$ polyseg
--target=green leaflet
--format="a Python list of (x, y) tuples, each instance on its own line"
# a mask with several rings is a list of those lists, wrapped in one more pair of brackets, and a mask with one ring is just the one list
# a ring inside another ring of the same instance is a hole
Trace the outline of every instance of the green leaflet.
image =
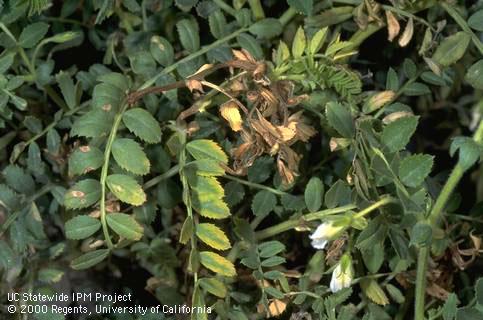
[(462, 31), (455, 34), (444, 39), (438, 47), (432, 57), (432, 61), (433, 60), (442, 66), (446, 67), (458, 61), (464, 54), (471, 40), (471, 36), (467, 33)]
[(272, 193), (268, 191), (264, 190), (262, 190), (257, 193), (254, 197), (252, 203), (251, 208), (253, 212), (256, 216), (265, 216), (269, 214), (275, 207), (277, 203), (277, 201), (276, 196)]
[(255, 38), (248, 34), (244, 33), (242, 33), (237, 37), (237, 41), (243, 49), (247, 50), (255, 59), (261, 59), (263, 56), (263, 51), (260, 45)]
[(91, 110), (76, 120), (72, 126), (70, 134), (72, 136), (81, 136), (91, 138), (105, 136), (109, 134), (112, 124), (113, 119), (111, 114), (103, 110)]
[(109, 188), (112, 193), (120, 200), (126, 203), (137, 206), (142, 205), (146, 200), (146, 195), (139, 184), (136, 181), (136, 180), (129, 176), (120, 174), (113, 174), (108, 176), (106, 181)]
[(75, 209), (85, 208), (90, 206), (97, 202), (100, 198), (101, 194), (101, 187), (99, 181), (92, 179), (86, 179), (78, 182), (66, 192), (64, 201), (64, 205), (68, 208)]
[(79, 175), (84, 174), (90, 171), (95, 170), (101, 167), (104, 159), (104, 155), (101, 150), (96, 147), (86, 146), (81, 146), (72, 153), (69, 158), (69, 175)]
[(162, 37), (156, 35), (151, 37), (150, 42), (150, 50), (151, 54), (156, 61), (162, 66), (166, 67), (173, 63), (174, 59), (174, 51), (173, 47), (170, 42), (166, 39)]
[(24, 48), (33, 48), (47, 33), (49, 29), (49, 24), (42, 22), (37, 22), (27, 26), (27, 27), (23, 29), (19, 37), (18, 42), (19, 45)]
[(127, 239), (132, 240), (139, 240), (142, 238), (144, 229), (133, 217), (127, 214), (121, 213), (109, 213), (106, 217), (107, 222), (110, 228), (116, 232), (120, 236)]
[(295, 35), (292, 45), (292, 54), (294, 58), (300, 58), (303, 54), (305, 50), (306, 46), (306, 38), (305, 33), (302, 27), (299, 27)]
[(311, 16), (313, 9), (313, 0), (287, 0), (287, 2), (291, 7), (307, 16)]
[(282, 26), (278, 19), (271, 18), (267, 18), (256, 22), (256, 23), (252, 24), (249, 28), (250, 33), (254, 34), (259, 38), (265, 38), (269, 39), (274, 37), (278, 35), (282, 32)]
[(215, 38), (219, 39), (223, 37), (227, 34), (227, 31), (226, 26), (227, 22), (224, 15), (223, 14), (220, 10), (216, 10), (215, 12), (208, 17), (209, 24), (210, 28), (210, 32), (212, 33)]
[(20, 193), (31, 194), (35, 191), (35, 183), (31, 175), (27, 173), (24, 169), (15, 165), (8, 165), (3, 169), (2, 173), (7, 185), (16, 191)]
[(215, 253), (206, 251), (199, 252), (200, 257), (200, 261), (203, 266), (212, 271), (218, 274), (223, 276), (232, 277), (236, 275), (236, 271), (233, 264), (225, 258)]
[(89, 216), (85, 215), (81, 215), (73, 218), (69, 220), (65, 223), (65, 234), (68, 239), (78, 240), (87, 238), (92, 235), (96, 232), (101, 228), (101, 224), (99, 220)]
[(402, 160), (399, 166), (399, 176), (402, 182), (406, 185), (410, 187), (416, 187), (420, 185), (429, 174), (431, 170), (433, 163), (433, 156), (422, 154), (418, 154), (416, 155), (412, 155), (407, 157)]
[(209, 223), (201, 223), (196, 225), (196, 234), (198, 238), (211, 247), (218, 250), (226, 250), (231, 247), (230, 242), (226, 235), (221, 229), (214, 225)]
[(139, 108), (135, 108), (129, 110), (123, 114), (123, 122), (129, 130), (133, 133), (138, 137), (148, 143), (159, 143), (161, 140), (161, 128), (156, 120), (149, 112), (143, 109)]
[(106, 113), (118, 111), (124, 97), (125, 92), (115, 85), (107, 82), (103, 82), (95, 86), (93, 93), (92, 101), (92, 105), (94, 110), (102, 110), (106, 112)]
[(176, 24), (177, 29), (180, 39), (182, 45), (188, 52), (192, 53), (198, 50), (200, 46), (199, 31), (198, 23), (194, 20), (188, 19), (183, 19)]
[(481, 32), (482, 30), (483, 32), (483, 10), (479, 10), (470, 16), (468, 20), (468, 25), (473, 29)]
[(335, 102), (329, 102), (326, 107), (326, 113), (327, 119), (330, 125), (341, 135), (346, 138), (351, 138), (354, 134), (355, 130), (351, 113), (349, 107), (345, 105)]
[(112, 153), (114, 158), (121, 168), (138, 175), (143, 175), (149, 173), (150, 163), (147, 157), (142, 148), (138, 143), (131, 139), (123, 138), (117, 138), (112, 145)]
[(482, 59), (473, 64), (468, 70), (465, 77), (465, 80), (476, 89), (483, 90), (483, 59)]
[(309, 211), (314, 212), (320, 209), (322, 205), (322, 201), (324, 193), (324, 186), (321, 180), (317, 177), (312, 177), (309, 181), (305, 189), (304, 196), (305, 202)]
[(68, 73), (62, 71), (56, 75), (56, 79), (58, 83), (65, 101), (67, 105), (70, 109), (73, 109), (77, 104), (77, 93), (79, 88), (78, 84), (77, 87)]
[(201, 278), (203, 279), (199, 279), (198, 283), (201, 287), (202, 288), (208, 292), (220, 298), (225, 298), (225, 297), (227, 293), (227, 289), (225, 285), (220, 281), (214, 278)]
[(96, 250), (92, 251), (80, 256), (72, 261), (70, 265), (75, 270), (80, 270), (89, 268), (99, 263), (105, 259), (109, 254), (109, 250), (107, 249), (98, 249), (100, 250)]
[(386, 145), (390, 152), (398, 151), (404, 148), (408, 143), (411, 137), (415, 131), (417, 126), (419, 117), (415, 116), (408, 116), (397, 119), (393, 122), (389, 123), (383, 130), (381, 138), (382, 138), (382, 142)]

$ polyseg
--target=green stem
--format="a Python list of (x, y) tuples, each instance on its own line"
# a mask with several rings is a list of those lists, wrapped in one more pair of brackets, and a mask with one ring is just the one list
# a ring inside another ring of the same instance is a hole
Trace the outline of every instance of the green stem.
[(171, 177), (179, 173), (180, 169), (180, 165), (176, 165), (172, 167), (167, 171), (162, 174), (155, 177), (146, 182), (143, 186), (144, 189), (148, 189), (156, 185), (162, 181)]
[[(425, 301), (426, 279), (426, 273), (428, 262), (431, 245), (430, 243), (420, 249), (418, 254), (416, 279), (415, 300), (415, 320), (424, 320)], [(428, 223), (434, 228), (435, 227), (443, 209), (464, 173), (464, 168), (458, 163), (454, 168), (437, 199), (427, 219)]]
[(55, 92), (50, 85), (44, 85), (44, 89), (49, 97), (54, 101), (57, 105), (58, 106), (65, 111), (68, 111), (69, 109), (69, 108), (61, 97)]
[[(352, 204), (330, 209), (328, 209), (312, 213), (306, 214), (296, 219), (286, 221), (255, 233), (258, 240), (262, 240), (297, 227), (305, 222), (319, 220), (327, 216), (348, 211), (357, 207)], [(394, 198), (388, 197), (383, 197), (383, 198), (364, 209), (360, 211), (353, 216), (355, 218), (362, 217), (375, 210), (390, 203), (394, 203), (398, 201)]]
[(353, 216), (354, 218), (358, 218), (363, 217), (369, 213), (380, 207), (390, 203), (395, 203), (398, 201), (397, 200), (391, 197), (383, 197), (378, 201), (366, 208), (362, 210)]
[(100, 211), (100, 216), (103, 232), (108, 248), (112, 250), (114, 246), (110, 237), (106, 219), (106, 209), (105, 205), (106, 197), (106, 181), (109, 169), (109, 163), (112, 146), (113, 143), (117, 134), (117, 131), (121, 122), (122, 116), (128, 106), (124, 101), (118, 114), (116, 114), (113, 125), (110, 132), (106, 145), (104, 153), (104, 162), (102, 167), (100, 180), (101, 188)]
[(481, 55), (482, 53), (483, 55), (483, 44), (475, 34), (469, 27), (467, 23), (454, 8), (443, 1), (442, 0), (440, 4), (443, 8), (455, 21), (464, 31), (471, 35), (472, 40), (474, 44), (478, 49)]
[(265, 18), (265, 14), (262, 6), (260, 2), (260, 0), (248, 0), (250, 7), (254, 16), (255, 20), (260, 20)]
[(232, 16), (236, 17), (236, 10), (232, 7), (226, 3), (225, 2), (224, 0), (213, 0), (213, 2), (217, 5), (223, 10)]
[[(40, 132), (27, 141), (25, 142), (24, 149), (26, 149), (29, 145), (37, 140), (46, 134), (53, 128), (62, 120), (66, 117), (74, 114), (81, 109), (86, 106), (90, 103), (90, 100), (89, 100), (77, 107), (65, 113), (63, 117), (59, 116), (57, 119), (52, 122)], [(21, 153), (19, 153), (15, 159), (18, 159)]]
[(293, 229), (307, 221), (311, 221), (320, 219), (327, 216), (348, 211), (355, 208), (356, 206), (351, 204), (345, 206), (329, 209), (324, 210), (313, 213), (307, 214), (299, 218), (291, 220), (288, 220), (273, 226), (257, 232), (255, 233), (257, 240), (262, 240), (276, 235), (283, 232)]
[[(441, 191), (427, 218), (427, 223), (433, 228), (437, 227), (438, 221), (453, 191), (458, 184), (466, 170), (459, 161), (451, 173)], [(415, 320), (424, 320), (425, 301), (426, 281), (426, 273), (431, 246), (431, 242), (420, 249), (418, 254), (415, 295)], [(481, 121), (478, 128), (475, 133), (473, 138), (477, 143), (481, 144), (483, 140), (483, 121)]]
[(0, 231), (0, 238), (6, 230), (8, 230), (9, 227), (20, 215), (22, 213), (25, 206), (31, 203), (43, 195), (51, 191), (55, 186), (56, 185), (48, 183), (40, 189), (34, 194), (30, 197), (25, 200), (22, 205), (20, 209), (12, 213), (2, 225), (1, 224)]
[(18, 51), (21, 57), (28, 69), (30, 74), (33, 75), (35, 75), (35, 69), (33, 65), (30, 60), (26, 54), (25, 50), (22, 47), (18, 46), (17, 52)]
[(265, 190), (278, 195), (286, 195), (287, 193), (283, 191), (279, 190), (260, 184), (251, 182), (232, 176), (228, 175), (224, 175), (224, 178), (234, 181), (235, 181), (253, 188), (258, 189)]
[(280, 22), (282, 26), (284, 26), (298, 14), (296, 10), (291, 7), (289, 7), (279, 18), (279, 22)]
[(240, 34), (248, 30), (247, 28), (243, 28), (234, 32), (229, 35), (214, 42), (209, 45), (205, 46), (196, 52), (185, 57), (185, 58), (181, 59), (169, 66), (164, 69), (159, 73), (150, 79), (149, 79), (137, 90), (142, 90), (147, 88), (153, 85), (160, 77), (173, 71), (181, 64), (185, 63), (200, 56), (234, 38)]

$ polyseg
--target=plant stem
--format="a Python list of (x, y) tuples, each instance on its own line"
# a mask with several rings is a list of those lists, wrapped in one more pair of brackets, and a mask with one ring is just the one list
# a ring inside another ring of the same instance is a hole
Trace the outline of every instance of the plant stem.
[(483, 54), (483, 45), (481, 41), (480, 40), (469, 27), (467, 23), (454, 8), (443, 1), (441, 1), (440, 5), (455, 21), (465, 32), (471, 35), (472, 40), (474, 44), (478, 49), (481, 54)]
[[(415, 295), (415, 320), (424, 320), (425, 301), (426, 281), (426, 273), (431, 246), (431, 242), (420, 249), (418, 254)], [(434, 229), (437, 225), (443, 210), (453, 191), (456, 187), (465, 172), (465, 168), (458, 162), (451, 173), (446, 182), (428, 216), (426, 219), (427, 223)], [(482, 120), (473, 138), (476, 142), (481, 144), (483, 137), (483, 122)]]
[(349, 210), (353, 209), (357, 206), (351, 204), (345, 206), (329, 209), (324, 210), (313, 213), (307, 214), (296, 219), (288, 220), (273, 226), (260, 231), (256, 232), (255, 237), (256, 235), (257, 240), (262, 240), (292, 229), (297, 227), (305, 222), (319, 219), (323, 217), (339, 213), (345, 212)]
[(265, 190), (278, 195), (286, 195), (287, 193), (283, 191), (279, 190), (260, 184), (251, 182), (232, 176), (228, 175), (224, 175), (224, 178), (234, 181), (235, 181), (253, 188), (258, 189)]
[[(285, 231), (295, 228), (300, 225), (303, 225), (304, 222), (307, 222), (321, 219), (327, 216), (348, 211), (357, 207), (352, 204), (335, 208), (328, 209), (312, 213), (306, 214), (296, 219), (286, 221), (258, 232), (256, 232), (256, 239), (261, 240), (273, 236)], [(379, 200), (366, 208), (360, 211), (353, 216), (355, 218), (364, 216), (380, 207), (388, 204), (397, 202), (397, 200), (391, 197), (384, 197)]]
[(363, 217), (369, 213), (380, 207), (390, 203), (395, 203), (398, 201), (397, 200), (391, 197), (382, 197), (381, 199), (373, 204), (354, 215), (354, 218), (358, 218)]
[(176, 165), (172, 167), (167, 171), (162, 174), (155, 177), (148, 181), (143, 185), (144, 189), (148, 189), (156, 185), (160, 182), (173, 176), (179, 173), (180, 167), (179, 165)]
[(247, 31), (247, 28), (242, 28), (214, 42), (209, 45), (205, 46), (196, 52), (185, 57), (185, 58), (181, 59), (169, 66), (165, 68), (159, 73), (153, 77), (147, 80), (138, 90), (142, 90), (147, 88), (153, 85), (160, 77), (173, 71), (181, 64), (187, 62), (200, 56), (217, 47), (234, 38), (243, 32)]
[(291, 7), (289, 7), (279, 18), (279, 22), (284, 26), (294, 17), (297, 15), (297, 11), (295, 10)]
[(113, 125), (110, 132), (109, 137), (107, 141), (104, 153), (104, 162), (102, 168), (100, 180), (101, 188), (100, 211), (100, 216), (103, 232), (108, 248), (112, 250), (114, 246), (110, 237), (106, 219), (106, 210), (105, 206), (106, 194), (106, 181), (109, 169), (109, 163), (112, 146), (113, 143), (117, 134), (117, 131), (121, 122), (122, 116), (128, 106), (127, 102), (123, 102), (120, 111), (115, 116)]
[(17, 210), (10, 215), (7, 219), (0, 227), (0, 238), (6, 230), (8, 230), (9, 226), (18, 218), (23, 211), (26, 205), (30, 204), (43, 195), (51, 191), (55, 186), (55, 185), (50, 183), (45, 185), (34, 194), (28, 198), (22, 203), (21, 208), (22, 209)]
[(217, 5), (223, 10), (232, 16), (236, 16), (236, 10), (232, 7), (226, 3), (225, 2), (224, 0), (213, 0), (213, 2)]
[(255, 20), (260, 20), (265, 18), (265, 14), (262, 6), (261, 5), (260, 0), (248, 0), (250, 7), (254, 16)]

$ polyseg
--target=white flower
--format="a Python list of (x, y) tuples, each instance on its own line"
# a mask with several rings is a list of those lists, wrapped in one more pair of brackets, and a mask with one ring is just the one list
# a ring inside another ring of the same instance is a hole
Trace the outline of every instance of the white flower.
[(342, 233), (346, 226), (340, 225), (334, 225), (333, 221), (329, 221), (323, 223), (318, 226), (314, 233), (310, 235), (311, 243), (314, 248), (319, 249), (324, 249), (328, 241), (332, 240), (338, 237)]
[(350, 287), (353, 277), (353, 270), (351, 258), (348, 254), (343, 255), (335, 269), (333, 271), (331, 280), (330, 284), (330, 288), (332, 292), (336, 292), (344, 288)]

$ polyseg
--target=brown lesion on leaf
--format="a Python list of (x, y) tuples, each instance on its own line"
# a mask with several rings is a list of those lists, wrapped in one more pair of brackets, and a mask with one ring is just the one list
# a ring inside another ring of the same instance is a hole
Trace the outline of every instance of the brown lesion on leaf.
[(83, 198), (85, 195), (85, 193), (81, 191), (76, 190), (72, 190), (70, 193), (72, 197), (77, 198)]
[(112, 105), (110, 104), (106, 104), (102, 106), (102, 110), (106, 112), (108, 112), (112, 109)]
[(79, 147), (79, 150), (84, 153), (86, 153), (90, 151), (90, 147), (87, 145), (85, 146), (83, 146)]

